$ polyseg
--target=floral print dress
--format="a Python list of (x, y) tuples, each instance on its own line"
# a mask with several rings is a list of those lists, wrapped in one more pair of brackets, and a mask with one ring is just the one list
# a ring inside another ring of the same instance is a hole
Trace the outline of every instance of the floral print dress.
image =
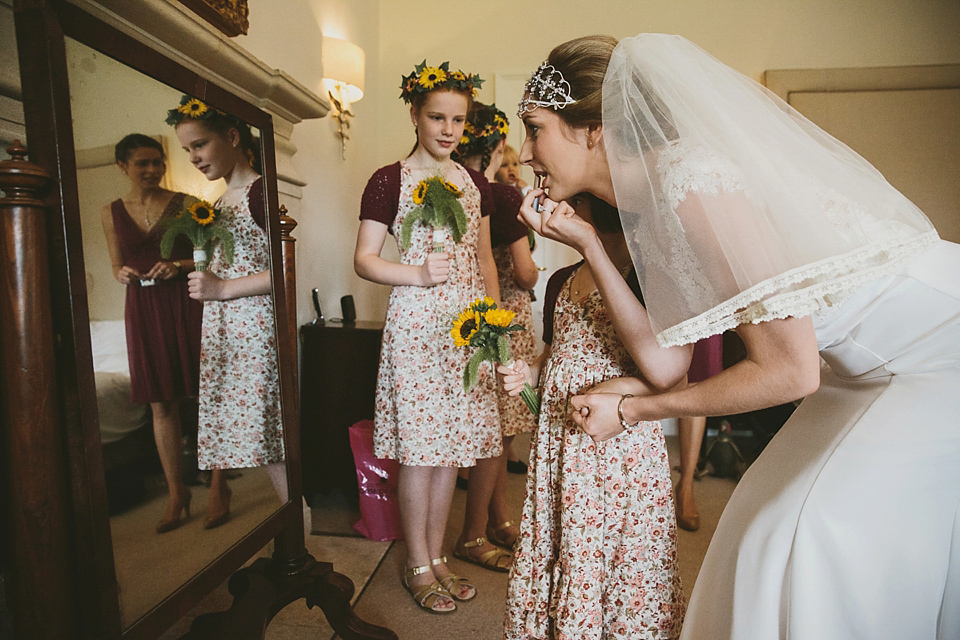
[[(537, 356), (537, 340), (534, 330), (534, 322), (531, 304), (531, 292), (520, 287), (515, 280), (514, 265), (509, 246), (493, 247), (494, 260), (497, 266), (502, 308), (515, 312), (514, 323), (523, 326), (524, 330), (511, 332), (509, 336), (511, 355), (514, 360), (534, 361)], [(503, 436), (508, 437), (532, 431), (536, 423), (536, 419), (519, 396), (511, 396), (501, 390), (497, 393)]]
[[(203, 469), (224, 469), (258, 467), (284, 460), (283, 434), (281, 425), (279, 377), (273, 300), (271, 295), (264, 294), (223, 301), (205, 301), (202, 320), (198, 454), (199, 467)], [(215, 242), (208, 269), (223, 279), (229, 279), (255, 274), (270, 268), (269, 247), (266, 230), (258, 225), (251, 212), (250, 191), (255, 181), (245, 189), (225, 193), (216, 206), (224, 210), (217, 221), (234, 235), (234, 254), (232, 264), (226, 264), (220, 245)], [(264, 206), (256, 198), (252, 206)]]
[(642, 422), (606, 442), (596, 443), (576, 426), (569, 416), (569, 398), (609, 378), (637, 375), (637, 369), (619, 340), (597, 290), (579, 304), (571, 300), (569, 289), (572, 274), (565, 282), (555, 304), (552, 350), (541, 376), (542, 402), (539, 424), (533, 436), (523, 516), (509, 582), (505, 624), (505, 639), (599, 640), (604, 639), (672, 639), (679, 636), (684, 607), (676, 554), (676, 533), (670, 471), (660, 422)]
[[(478, 383), (468, 392), (463, 389), (462, 376), (472, 352), (468, 348), (455, 347), (450, 331), (458, 314), (476, 299), (485, 295), (477, 252), (481, 216), (479, 191), (464, 167), (455, 164), (465, 186), (460, 200), (468, 221), (468, 230), (457, 244), (448, 233), (445, 242), (445, 251), (450, 257), (450, 275), (447, 281), (431, 287), (397, 285), (393, 287), (389, 298), (382, 344), (376, 395), (374, 443), (376, 456), (398, 460), (402, 465), (461, 467), (474, 465), (476, 460), (501, 455), (502, 443), (495, 390), (495, 377), (488, 364), (482, 366)], [(420, 265), (433, 245), (432, 230), (422, 224), (414, 224), (409, 249), (398, 246), (401, 264)], [(401, 162), (399, 208), (391, 227), (397, 238), (405, 216), (417, 207), (412, 198), (417, 182), (408, 166)]]

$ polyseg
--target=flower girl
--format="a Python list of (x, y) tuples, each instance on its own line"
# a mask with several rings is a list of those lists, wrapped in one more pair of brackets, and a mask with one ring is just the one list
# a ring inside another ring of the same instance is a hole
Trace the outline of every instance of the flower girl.
[[(402, 80), (402, 97), (410, 106), (410, 115), (418, 140), (409, 157), (374, 172), (363, 193), (354, 262), (356, 273), (367, 280), (392, 286), (385, 323), (376, 395), (375, 424), (375, 455), (400, 461), (398, 490), (402, 525), (408, 551), (403, 583), (420, 607), (435, 614), (455, 611), (455, 600), (470, 600), (477, 592), (467, 579), (450, 572), (442, 547), (458, 467), (473, 465), (501, 454), (501, 439), (493, 375), (488, 375), (469, 392), (464, 391), (461, 377), (469, 356), (450, 341), (449, 328), (455, 314), (475, 299), (489, 295), (498, 300), (497, 275), (491, 251), (488, 215), (493, 204), (486, 178), (454, 162), (450, 157), (460, 141), (473, 94), (482, 81), (477, 77), (448, 69), (448, 62), (433, 68), (424, 62)], [(450, 215), (447, 223), (424, 224), (422, 219), (434, 184), (447, 191), (442, 209)], [(497, 552), (480, 531), (465, 550), (478, 560)], [(399, 263), (380, 257), (388, 232), (396, 237), (400, 254)]]

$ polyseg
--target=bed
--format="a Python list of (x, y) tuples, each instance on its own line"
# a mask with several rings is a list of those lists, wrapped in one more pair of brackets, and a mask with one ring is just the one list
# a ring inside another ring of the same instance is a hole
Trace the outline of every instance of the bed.
[(91, 321), (91, 338), (103, 459), (110, 512), (116, 513), (136, 503), (145, 494), (144, 473), (159, 466), (152, 431), (152, 420), (149, 405), (130, 402), (130, 381), (124, 320)]

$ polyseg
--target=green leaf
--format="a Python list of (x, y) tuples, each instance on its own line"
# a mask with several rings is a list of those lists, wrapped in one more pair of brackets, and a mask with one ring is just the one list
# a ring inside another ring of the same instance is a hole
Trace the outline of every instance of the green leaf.
[(462, 205), (456, 201), (454, 209), (454, 219), (456, 227), (458, 230), (456, 242), (460, 242), (460, 238), (467, 232), (467, 226), (468, 224), (465, 212)]
[(484, 353), (484, 349), (480, 349), (474, 354), (468, 362), (467, 366), (464, 371), (464, 387), (465, 391), (469, 391), (473, 387), (477, 380), (479, 371), (479, 367), (485, 358), (483, 357)]
[(507, 336), (502, 335), (497, 338), (497, 362), (507, 362), (511, 360), (509, 342)]
[(223, 251), (224, 261), (228, 264), (232, 264), (234, 252), (234, 236), (226, 229), (216, 225), (211, 231), (213, 236), (217, 239)]
[(404, 250), (409, 249), (411, 241), (411, 237), (413, 225), (416, 221), (421, 220), (423, 216), (423, 207), (420, 207), (412, 211), (405, 217), (401, 227), (401, 246)]
[(162, 258), (169, 258), (177, 236), (181, 235), (185, 235), (192, 240), (191, 232), (194, 225), (192, 218), (176, 218), (169, 222), (163, 223), (166, 229), (161, 239), (160, 249)]

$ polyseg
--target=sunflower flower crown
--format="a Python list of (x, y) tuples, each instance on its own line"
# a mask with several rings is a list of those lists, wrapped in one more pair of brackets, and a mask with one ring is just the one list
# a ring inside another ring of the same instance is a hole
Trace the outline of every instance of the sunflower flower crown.
[(454, 71), (449, 71), (449, 62), (445, 61), (437, 67), (427, 66), (425, 59), (423, 62), (416, 66), (412, 73), (402, 77), (401, 96), (405, 103), (411, 103), (414, 96), (427, 93), (434, 90), (449, 89), (469, 92), (473, 97), (477, 96), (477, 91), (484, 81), (477, 75), (467, 74), (460, 70)]
[(490, 153), (509, 132), (509, 126), (506, 114), (494, 105), (485, 105), (481, 103), (474, 103), (474, 107), (470, 112), (459, 144), (455, 152), (455, 160), (466, 158), (477, 155), (484, 155)]
[(221, 110), (214, 108), (200, 100), (185, 94), (181, 96), (180, 105), (167, 111), (166, 124), (175, 126), (188, 119), (199, 120), (209, 120), (215, 118), (220, 118), (224, 120), (231, 126), (238, 128), (249, 126), (246, 122)]
[(160, 242), (160, 250), (162, 258), (170, 258), (177, 235), (186, 235), (195, 249), (207, 248), (215, 239), (223, 249), (224, 259), (227, 264), (232, 263), (234, 250), (234, 238), (230, 231), (218, 223), (225, 209), (216, 208), (206, 201), (188, 196), (184, 200), (181, 210), (176, 217), (163, 220), (165, 230)]

